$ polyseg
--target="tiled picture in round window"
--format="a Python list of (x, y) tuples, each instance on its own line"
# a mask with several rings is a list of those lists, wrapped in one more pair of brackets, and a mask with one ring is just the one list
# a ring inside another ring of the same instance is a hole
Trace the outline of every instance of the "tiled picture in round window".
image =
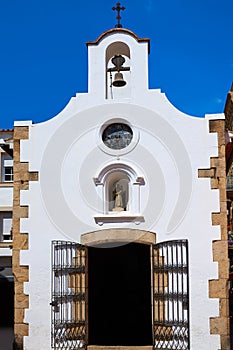
[(122, 149), (128, 146), (131, 142), (133, 135), (132, 129), (127, 125), (123, 123), (115, 123), (108, 125), (104, 130), (102, 135), (102, 139), (105, 145), (110, 148), (115, 150)]

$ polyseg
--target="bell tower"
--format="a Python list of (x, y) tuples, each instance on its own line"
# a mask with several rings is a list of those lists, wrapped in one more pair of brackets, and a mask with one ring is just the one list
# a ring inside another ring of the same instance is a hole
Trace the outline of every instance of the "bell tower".
[(96, 41), (87, 42), (88, 52), (88, 92), (95, 95), (98, 99), (113, 101), (111, 100), (132, 99), (137, 98), (141, 95), (142, 91), (148, 90), (148, 57), (150, 40), (146, 38), (140, 38), (133, 32), (127, 29), (123, 28), (120, 22), (120, 10), (126, 9), (117, 3), (117, 7), (112, 8), (118, 11), (117, 17), (118, 22), (114, 28), (107, 31), (100, 35)]

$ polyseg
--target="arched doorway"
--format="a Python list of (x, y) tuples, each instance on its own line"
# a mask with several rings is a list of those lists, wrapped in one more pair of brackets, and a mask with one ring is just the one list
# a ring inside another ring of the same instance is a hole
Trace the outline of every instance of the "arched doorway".
[(151, 297), (151, 275), (150, 246), (145, 244), (133, 243), (126, 243), (115, 246), (109, 245), (98, 247), (88, 247), (88, 316), (89, 344), (93, 345), (114, 346), (118, 345), (129, 346), (134, 346), (152, 345), (152, 320)]

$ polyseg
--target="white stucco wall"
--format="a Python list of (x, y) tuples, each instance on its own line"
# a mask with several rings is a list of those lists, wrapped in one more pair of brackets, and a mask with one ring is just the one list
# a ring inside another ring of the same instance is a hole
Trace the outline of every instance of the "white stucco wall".
[[(158, 242), (176, 239), (189, 239), (190, 277), (190, 318), (191, 350), (220, 349), (219, 336), (209, 335), (209, 317), (218, 316), (218, 301), (208, 298), (208, 280), (217, 278), (217, 264), (212, 261), (212, 241), (220, 238), (220, 228), (211, 224), (211, 212), (219, 212), (219, 194), (217, 190), (210, 190), (210, 179), (198, 179), (198, 168), (210, 168), (210, 158), (218, 155), (217, 139), (216, 134), (209, 134), (209, 119), (221, 119), (224, 115), (210, 115), (203, 119), (192, 117), (182, 113), (172, 106), (161, 91), (147, 89), (147, 48), (145, 43), (139, 43), (127, 34), (115, 34), (106, 37), (99, 45), (89, 48), (89, 94), (77, 94), (58, 116), (46, 122), (35, 125), (29, 122), (15, 123), (15, 125), (29, 125), (29, 140), (21, 140), (21, 161), (29, 163), (29, 171), (39, 171), (39, 182), (31, 182), (29, 191), (21, 191), (21, 205), (29, 205), (29, 218), (21, 219), (21, 232), (29, 232), (29, 250), (21, 252), (21, 264), (29, 265), (29, 282), (25, 284), (25, 293), (29, 295), (29, 308), (26, 312), (25, 322), (29, 322), (29, 336), (25, 338), (25, 350), (50, 350), (51, 323), (50, 319), (51, 285), (51, 240), (69, 240), (79, 242), (81, 234), (108, 228), (124, 227), (151, 231), (156, 233)], [(107, 166), (120, 163), (129, 165), (145, 180), (145, 184), (140, 186), (140, 211), (130, 214), (143, 216), (145, 222), (119, 222), (105, 223), (101, 226), (96, 222), (95, 217), (102, 214), (99, 203), (98, 187), (93, 180)], [(109, 101), (105, 99), (104, 64), (104, 53), (107, 46), (116, 39), (126, 42), (132, 50), (132, 63), (135, 56), (136, 62), (132, 69), (135, 74), (135, 79), (131, 86), (132, 96)], [(99, 133), (103, 123), (121, 118), (131, 124), (138, 137), (134, 148), (125, 154), (111, 155), (102, 151)]]
[(4, 210), (6, 208), (12, 208), (13, 198), (13, 187), (11, 186), (3, 186), (5, 187), (0, 187), (0, 210)]

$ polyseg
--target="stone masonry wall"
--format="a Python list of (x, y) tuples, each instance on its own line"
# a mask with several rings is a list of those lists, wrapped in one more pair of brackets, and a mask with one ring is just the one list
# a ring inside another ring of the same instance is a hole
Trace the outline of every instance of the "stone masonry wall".
[(233, 83), (231, 89), (228, 93), (226, 102), (224, 111), (226, 119), (226, 130), (228, 130), (232, 131), (233, 127)]
[(229, 323), (229, 307), (228, 284), (228, 277), (229, 273), (228, 264), (228, 246), (227, 223), (226, 191), (226, 172), (225, 149), (225, 120), (211, 120), (209, 126), (211, 132), (216, 132), (218, 135), (218, 157), (212, 157), (210, 160), (210, 169), (199, 169), (199, 177), (209, 177), (211, 180), (211, 189), (219, 189), (220, 203), (220, 213), (212, 213), (212, 225), (220, 225), (221, 233), (221, 240), (213, 241), (212, 245), (213, 257), (213, 261), (218, 262), (218, 280), (209, 280), (209, 298), (219, 298), (219, 317), (214, 317), (210, 318), (210, 334), (219, 334), (221, 341), (221, 350), (230, 350)]
[(28, 233), (20, 233), (20, 218), (24, 218), (28, 217), (28, 207), (24, 206), (20, 206), (20, 190), (28, 190), (30, 181), (38, 181), (38, 173), (28, 171), (28, 163), (24, 163), (20, 162), (20, 140), (28, 139), (29, 132), (28, 127), (15, 127), (14, 132), (14, 187), (13, 210), (13, 248), (12, 265), (15, 282), (15, 305), (14, 324), (15, 342), (18, 349), (23, 350), (23, 337), (28, 335), (28, 324), (24, 323), (24, 310), (29, 307), (29, 296), (24, 294), (24, 282), (29, 281), (29, 266), (20, 266), (20, 250), (28, 249)]

